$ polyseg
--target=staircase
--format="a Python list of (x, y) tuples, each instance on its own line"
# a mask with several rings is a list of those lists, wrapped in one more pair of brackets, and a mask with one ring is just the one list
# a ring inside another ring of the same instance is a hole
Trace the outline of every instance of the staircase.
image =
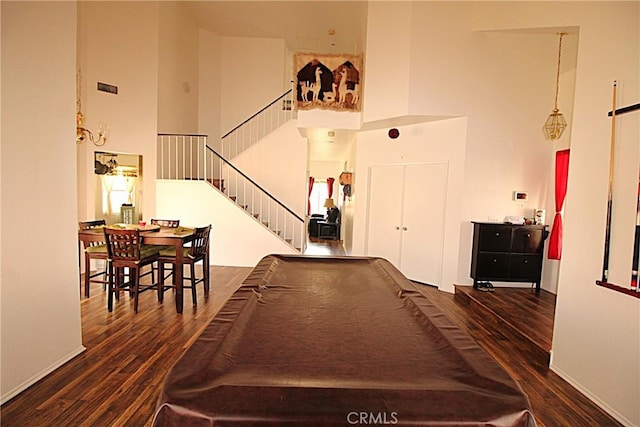
[(290, 89), (230, 131), (221, 138), (221, 155), (228, 160), (231, 160), (273, 131), (287, 122), (297, 117), (297, 112), (293, 107), (293, 90)]
[(250, 216), (298, 252), (303, 252), (306, 244), (306, 232), (304, 220), (218, 153), (207, 145), (207, 135), (158, 134), (158, 165), (157, 178), (175, 180), (196, 180), (208, 182), (211, 187), (225, 195), (228, 200), (233, 203), (244, 213)]

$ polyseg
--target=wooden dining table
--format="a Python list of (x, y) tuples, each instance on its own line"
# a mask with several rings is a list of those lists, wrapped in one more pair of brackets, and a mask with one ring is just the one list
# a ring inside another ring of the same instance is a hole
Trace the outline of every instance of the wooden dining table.
[[(140, 231), (140, 235), (144, 244), (164, 246), (173, 246), (176, 250), (176, 268), (174, 268), (173, 280), (173, 284), (175, 288), (175, 301), (177, 313), (182, 313), (183, 309), (183, 268), (184, 254), (182, 248), (184, 245), (194, 239), (194, 228), (190, 227), (181, 227), (175, 228), (152, 226), (125, 225), (121, 227), (128, 228), (138, 228)], [(104, 232), (102, 228), (95, 228), (91, 229), (78, 231), (79, 251), (79, 269), (81, 264), (81, 244), (85, 242), (105, 242)], [(209, 248), (207, 248), (207, 258), (209, 255)]]

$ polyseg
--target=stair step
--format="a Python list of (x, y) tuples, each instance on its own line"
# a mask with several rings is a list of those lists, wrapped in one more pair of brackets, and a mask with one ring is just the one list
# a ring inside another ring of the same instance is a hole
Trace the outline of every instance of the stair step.
[(221, 191), (223, 192), (225, 191), (224, 184), (224, 179), (215, 179), (209, 178), (206, 180)]

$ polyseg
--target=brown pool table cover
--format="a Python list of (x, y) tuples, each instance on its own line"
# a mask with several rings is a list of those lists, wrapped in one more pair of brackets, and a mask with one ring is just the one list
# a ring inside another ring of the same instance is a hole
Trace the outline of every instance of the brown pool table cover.
[(378, 258), (337, 257), (331, 258), (270, 255), (261, 261), (192, 345), (168, 373), (158, 401), (153, 424), (157, 426), (269, 425), (332, 425), (377, 424), (446, 426), (463, 425), (536, 426), (528, 399), (516, 382), (463, 331), (455, 325), (388, 261)]

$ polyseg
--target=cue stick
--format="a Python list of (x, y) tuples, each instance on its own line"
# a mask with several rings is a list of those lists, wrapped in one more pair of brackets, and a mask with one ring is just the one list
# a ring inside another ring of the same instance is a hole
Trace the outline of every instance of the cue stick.
[(639, 267), (640, 247), (640, 179), (639, 181), (638, 188), (636, 219), (634, 246), (632, 262), (631, 287), (632, 290), (638, 290), (638, 271)]
[(615, 141), (616, 104), (617, 81), (614, 80), (613, 84), (611, 124), (610, 158), (608, 189), (608, 197), (606, 221), (605, 236), (604, 258), (603, 262), (602, 281), (606, 283), (608, 280), (609, 258), (609, 248), (611, 232), (612, 200), (614, 169)]

